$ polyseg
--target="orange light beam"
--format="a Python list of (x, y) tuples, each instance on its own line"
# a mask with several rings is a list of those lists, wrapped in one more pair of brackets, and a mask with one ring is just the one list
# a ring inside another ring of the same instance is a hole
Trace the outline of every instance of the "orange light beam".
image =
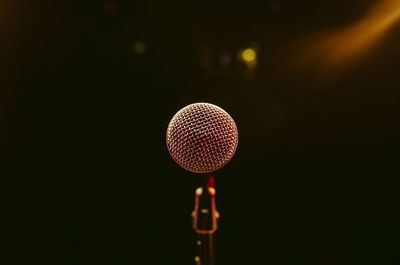
[(313, 60), (319, 57), (321, 64), (336, 65), (361, 58), (394, 24), (400, 20), (400, 0), (387, 0), (385, 1), (380, 1), (369, 10), (365, 16), (355, 23), (344, 29), (326, 34), (316, 39), (314, 38), (313, 43), (309, 43), (303, 52), (300, 60), (301, 62)]

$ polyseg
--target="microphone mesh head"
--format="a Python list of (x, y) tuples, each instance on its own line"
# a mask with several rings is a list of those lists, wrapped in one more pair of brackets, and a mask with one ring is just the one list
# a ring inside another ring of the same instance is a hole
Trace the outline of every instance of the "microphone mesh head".
[(231, 159), (235, 152), (238, 142), (238, 133), (236, 125), (234, 121), (228, 113), (219, 107), (208, 103), (196, 103), (187, 106), (177, 112), (168, 125), (166, 136), (167, 147), (174, 160), (182, 167), (190, 171), (198, 173), (205, 173), (214, 171), (222, 167)]

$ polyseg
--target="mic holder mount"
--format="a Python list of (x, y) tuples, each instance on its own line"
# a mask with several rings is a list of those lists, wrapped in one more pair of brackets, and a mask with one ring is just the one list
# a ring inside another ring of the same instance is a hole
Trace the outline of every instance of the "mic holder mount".
[(215, 265), (215, 232), (217, 231), (219, 214), (216, 209), (215, 196), (216, 193), (213, 176), (209, 176), (204, 178), (201, 186), (196, 189), (195, 194), (195, 206), (192, 215), (192, 226), (198, 236), (196, 243), (197, 247), (197, 254), (195, 258), (196, 265)]

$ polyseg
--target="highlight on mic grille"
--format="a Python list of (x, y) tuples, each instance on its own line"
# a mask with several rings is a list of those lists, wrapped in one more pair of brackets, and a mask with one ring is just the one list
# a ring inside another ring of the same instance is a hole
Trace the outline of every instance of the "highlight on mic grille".
[(221, 108), (215, 105), (207, 103), (196, 103), (187, 106), (178, 111), (171, 120), (168, 126), (166, 134), (166, 141), (169, 152), (175, 161), (182, 167), (187, 170), (198, 173), (208, 173), (219, 169), (225, 165), (232, 157), (236, 150), (238, 142), (238, 132), (236, 124), (230, 115)]

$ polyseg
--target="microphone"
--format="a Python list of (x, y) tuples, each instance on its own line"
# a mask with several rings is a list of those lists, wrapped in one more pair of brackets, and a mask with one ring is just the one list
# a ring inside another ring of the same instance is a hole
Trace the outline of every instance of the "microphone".
[(179, 165), (187, 170), (198, 173), (208, 173), (220, 169), (231, 159), (235, 152), (238, 142), (238, 131), (235, 123), (231, 116), (221, 108), (215, 105), (207, 103), (194, 103), (183, 108), (174, 115), (168, 126), (166, 136), (166, 141), (168, 149), (172, 157)]
[(215, 192), (214, 177), (204, 174), (215, 171), (226, 165), (233, 156), (236, 150), (238, 143), (238, 132), (236, 124), (230, 115), (220, 107), (209, 103), (196, 103), (187, 106), (178, 111), (171, 120), (168, 126), (166, 134), (166, 142), (168, 150), (172, 157), (180, 166), (189, 171), (197, 173), (203, 173), (203, 180), (202, 185), (196, 189), (195, 196), (195, 205), (192, 215), (193, 222), (192, 226), (198, 235), (197, 246), (197, 254), (195, 258), (196, 265), (215, 265), (215, 233), (217, 229), (217, 219), (220, 217), (215, 204)]

